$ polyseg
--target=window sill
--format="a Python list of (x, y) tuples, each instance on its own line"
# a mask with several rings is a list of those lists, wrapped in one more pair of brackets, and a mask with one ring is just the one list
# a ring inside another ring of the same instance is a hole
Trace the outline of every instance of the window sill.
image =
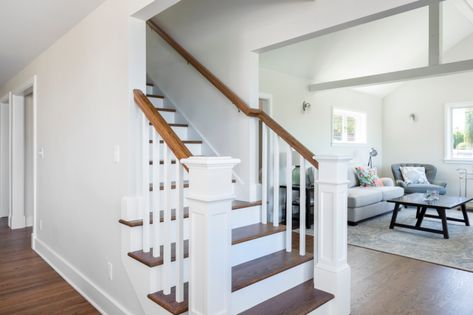
[(461, 159), (445, 158), (444, 161), (444, 163), (451, 164), (473, 164), (473, 159)]

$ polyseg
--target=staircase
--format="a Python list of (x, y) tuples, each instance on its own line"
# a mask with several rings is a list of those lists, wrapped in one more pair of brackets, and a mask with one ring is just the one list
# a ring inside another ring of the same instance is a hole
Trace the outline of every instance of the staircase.
[[(141, 192), (138, 197), (124, 197), (122, 204), (122, 218), (119, 222), (122, 228), (122, 261), (145, 314), (349, 314), (349, 269), (346, 260), (346, 158), (321, 157), (320, 164), (313, 159), (313, 154), (266, 114), (240, 104), (242, 112), (264, 122), (263, 131), (262, 199), (257, 201), (233, 200), (234, 183), (232, 169), (240, 161), (224, 157), (210, 157), (209, 147), (156, 86), (148, 84), (145, 94), (135, 89), (135, 101), (142, 111), (142, 177), (139, 185)], [(292, 220), (287, 220), (286, 225), (281, 224), (280, 215), (283, 211), (287, 218), (292, 218), (293, 191), (285, 191), (285, 205), (280, 203), (279, 189), (280, 165), (279, 157), (283, 154), (287, 157), (284, 170), (287, 187), (299, 185), (299, 203), (305, 205), (305, 173), (309, 167), (319, 167), (319, 185), (317, 195), (319, 210), (315, 215), (317, 239), (306, 233), (305, 208), (300, 209), (299, 226), (292, 227)], [(300, 183), (292, 183), (292, 170), (297, 161), (301, 168)], [(292, 163), (293, 150), (299, 153), (299, 160)], [(243, 101), (233, 98), (236, 106)], [(233, 93), (227, 87), (223, 94)], [(272, 180), (268, 180), (268, 172), (272, 172)], [(269, 207), (271, 198), (274, 206)]]

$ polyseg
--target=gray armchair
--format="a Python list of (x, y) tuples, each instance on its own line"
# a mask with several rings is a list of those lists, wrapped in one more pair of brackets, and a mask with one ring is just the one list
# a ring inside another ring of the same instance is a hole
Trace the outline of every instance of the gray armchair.
[[(403, 187), (406, 194), (415, 193), (424, 193), (428, 190), (437, 190), (442, 195), (446, 194), (446, 189), (447, 183), (443, 182), (436, 181), (435, 179), (437, 172), (437, 168), (434, 166), (429, 164), (413, 163), (400, 163), (398, 164), (393, 164), (391, 167), (394, 178), (396, 185)], [(421, 167), (425, 167), (426, 176), (430, 184), (406, 184), (403, 179), (400, 169), (400, 167), (406, 167), (404, 166)]]

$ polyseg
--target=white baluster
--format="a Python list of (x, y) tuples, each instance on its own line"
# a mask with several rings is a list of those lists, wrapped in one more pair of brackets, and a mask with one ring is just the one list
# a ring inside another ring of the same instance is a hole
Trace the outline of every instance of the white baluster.
[(143, 141), (142, 152), (142, 162), (143, 166), (142, 171), (142, 200), (141, 204), (142, 206), (143, 228), (142, 236), (143, 238), (143, 252), (150, 252), (150, 218), (149, 214), (150, 210), (150, 186), (151, 182), (149, 176), (150, 178), (149, 157), (150, 159), (149, 151), (150, 147), (149, 140), (150, 140), (149, 133), (149, 122), (143, 113), (142, 128), (142, 137)]
[(274, 173), (273, 180), (274, 185), (273, 192), (273, 224), (275, 227), (279, 226), (279, 209), (280, 205), (279, 198), (279, 166), (280, 168), (279, 161), (279, 136), (275, 133), (273, 133), (273, 139), (274, 161), (273, 169)]
[(262, 175), (261, 173), (262, 179), (262, 213), (261, 211), (262, 219), (262, 223), (267, 225), (267, 217), (268, 195), (268, 143), (267, 139), (268, 135), (267, 126), (264, 124), (262, 124)]
[(292, 249), (292, 168), (292, 148), (287, 144), (286, 161), (286, 251), (291, 253)]
[(163, 200), (164, 202), (163, 229), (164, 234), (163, 239), (163, 270), (162, 274), (163, 284), (163, 293), (167, 295), (170, 294), (171, 290), (170, 268), (171, 266), (171, 241), (170, 237), (171, 205), (170, 207), (171, 201), (170, 195), (171, 189), (171, 184), (169, 180), (169, 170), (170, 168), (169, 153), (167, 144), (164, 141), (163, 146), (163, 156), (164, 160), (163, 169)]
[(176, 186), (177, 194), (176, 217), (176, 231), (177, 235), (176, 240), (176, 265), (177, 270), (176, 293), (176, 301), (180, 302), (184, 301), (184, 234), (183, 236), (184, 230), (183, 224), (184, 220), (184, 213), (183, 204), (184, 200), (183, 173), (183, 167), (178, 159), (176, 162)]
[(301, 256), (306, 255), (306, 247), (305, 243), (306, 237), (306, 173), (305, 160), (301, 154), (300, 159), (300, 200), (299, 207), (300, 221), (299, 219), (300, 225), (299, 229), (300, 231), (299, 235), (300, 239), (299, 244), (300, 246), (299, 251)]
[(152, 148), (153, 158), (153, 164), (152, 168), (153, 172), (153, 192), (152, 196), (153, 202), (153, 223), (152, 227), (153, 229), (153, 245), (152, 243), (153, 251), (153, 257), (160, 257), (160, 241), (159, 237), (160, 215), (160, 207), (159, 203), (160, 185), (160, 137), (157, 132), (153, 131), (153, 144)]

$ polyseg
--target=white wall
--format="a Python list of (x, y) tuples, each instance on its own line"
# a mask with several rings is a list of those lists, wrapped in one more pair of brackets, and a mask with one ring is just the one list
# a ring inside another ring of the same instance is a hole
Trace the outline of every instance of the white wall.
[(24, 171), (25, 179), (25, 187), (24, 195), (25, 200), (24, 202), (25, 208), (26, 226), (33, 226), (33, 213), (34, 215), (33, 202), (34, 202), (33, 195), (34, 184), (33, 179), (33, 155), (34, 157), (33, 147), (33, 94), (26, 95), (24, 100), (25, 112), (25, 151), (24, 149), (25, 157), (24, 163), (25, 173)]
[[(459, 183), (457, 169), (466, 167), (469, 171), (473, 171), (472, 164), (449, 164), (444, 161), (445, 104), (458, 102), (473, 101), (473, 72), (454, 75), (413, 81), (405, 83), (385, 97), (383, 108), (383, 166), (384, 174), (393, 177), (390, 168), (391, 164), (402, 162), (416, 162), (434, 164), (438, 169), (437, 179), (448, 183), (447, 190), (449, 194), (459, 194)], [(445, 56), (444, 60), (451, 61), (471, 58), (471, 47), (473, 47), (473, 36), (470, 36), (449, 51)], [(409, 116), (413, 112), (418, 120), (414, 123), (410, 123)], [(470, 194), (473, 194), (470, 188)]]
[[(258, 82), (258, 55), (255, 50), (296, 37), (413, 1), (395, 0), (378, 1), (374, 0), (355, 1), (329, 0), (305, 1), (282, 1), (266, 0), (256, 1), (234, 0), (210, 0), (192, 1), (186, 0), (179, 3), (157, 16), (155, 20), (204, 65), (252, 107), (257, 107), (259, 91)], [(147, 68), (151, 77), (207, 138), (220, 154), (235, 156), (243, 161), (235, 170), (246, 183), (249, 190), (244, 195), (251, 198), (257, 179), (256, 125), (253, 120), (236, 113), (235, 107), (224, 98), (179, 58), (172, 57), (172, 51), (156, 40), (155, 48), (148, 47), (148, 57), (154, 69)], [(201, 113), (211, 114), (210, 118)]]
[[(260, 92), (272, 95), (272, 116), (300, 141), (316, 154), (340, 154), (353, 156), (353, 165), (366, 165), (368, 161), (368, 153), (372, 146), (379, 150), (380, 155), (374, 159), (374, 165), (380, 168), (382, 157), (382, 98), (346, 89), (332, 90), (315, 93), (308, 91), (309, 80), (289, 75), (268, 69), (260, 68)], [(367, 145), (331, 145), (331, 131), (332, 107), (367, 113)], [(307, 113), (302, 113), (302, 104), (304, 100), (311, 104), (311, 108)]]
[[(102, 310), (110, 314), (121, 314), (127, 311), (133, 314), (141, 314), (142, 310), (121, 262), (121, 237), (119, 225), (121, 198), (128, 194), (128, 183), (133, 181), (128, 161), (130, 142), (130, 116), (136, 107), (129, 103), (129, 49), (130, 39), (128, 9), (129, 0), (108, 0), (67, 33), (0, 89), (0, 95), (4, 95), (37, 75), (37, 135), (38, 149), (44, 148), (44, 159), (38, 159), (38, 171), (37, 220), (42, 221), (42, 230), (36, 229), (36, 248), (70, 279), (76, 280), (75, 285), (95, 301)], [(121, 149), (121, 162), (114, 163), (114, 145), (119, 145)], [(113, 280), (108, 279), (107, 262), (113, 263)], [(142, 73), (143, 86), (145, 78)]]
[(9, 170), (10, 168), (9, 165), (9, 107), (8, 103), (0, 103), (0, 189), (0, 217), (6, 217), (9, 215), (10, 203)]

